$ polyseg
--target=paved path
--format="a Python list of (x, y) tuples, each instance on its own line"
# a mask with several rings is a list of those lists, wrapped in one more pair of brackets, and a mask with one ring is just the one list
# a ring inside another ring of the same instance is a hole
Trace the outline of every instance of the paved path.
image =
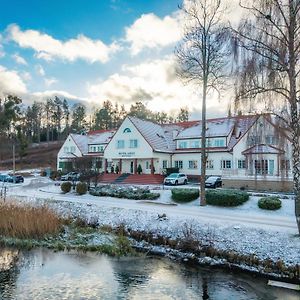
[(54, 184), (50, 182), (43, 182), (39, 179), (26, 181), (24, 186), (15, 186), (8, 191), (8, 195), (12, 197), (20, 197), (48, 199), (86, 204), (93, 204), (101, 207), (131, 209), (144, 211), (161, 214), (165, 213), (169, 216), (174, 216), (182, 218), (183, 220), (190, 219), (200, 219), (205, 222), (236, 226), (245, 226), (266, 229), (274, 231), (280, 231), (297, 234), (297, 226), (294, 218), (286, 216), (272, 216), (255, 213), (248, 211), (230, 210), (227, 208), (201, 207), (200, 206), (182, 205), (172, 206), (153, 202), (149, 203), (142, 201), (119, 199), (107, 197), (96, 197), (89, 195), (78, 196), (74, 194), (68, 194), (64, 195), (56, 192), (51, 192), (47, 186)]

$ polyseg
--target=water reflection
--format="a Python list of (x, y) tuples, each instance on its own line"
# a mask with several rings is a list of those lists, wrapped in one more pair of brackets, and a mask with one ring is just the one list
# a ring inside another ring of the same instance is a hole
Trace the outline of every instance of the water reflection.
[(56, 253), (44, 249), (28, 252), (13, 252), (16, 250), (1, 250), (0, 255), (0, 264), (6, 266), (0, 273), (0, 299), (242, 299), (285, 299), (290, 300), (299, 299), (299, 295), (295, 292), (265, 286), (265, 280), (259, 280), (245, 275), (226, 273), (221, 271), (187, 267), (163, 259), (145, 258), (126, 258), (118, 259), (89, 253), (83, 254), (74, 252), (70, 253)]

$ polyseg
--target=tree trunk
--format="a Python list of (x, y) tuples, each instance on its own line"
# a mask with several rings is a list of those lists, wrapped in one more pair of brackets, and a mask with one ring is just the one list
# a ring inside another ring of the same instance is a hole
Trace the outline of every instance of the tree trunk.
[[(293, 166), (293, 180), (294, 184), (295, 204), (295, 213), (298, 229), (299, 235), (300, 233), (300, 149), (299, 138), (300, 138), (296, 131), (293, 134), (292, 144)], [(297, 124), (298, 128), (300, 125), (298, 124)]]
[(290, 20), (289, 33), (289, 42), (288, 46), (289, 56), (289, 70), (288, 74), (289, 76), (290, 98), (291, 121), (292, 137), (292, 149), (293, 171), (293, 177), (295, 200), (295, 213), (298, 230), (300, 235), (300, 130), (298, 104), (297, 102), (296, 73), (295, 41), (296, 15), (294, 6), (293, 1), (289, 0), (289, 16)]
[(202, 123), (201, 144), (201, 169), (200, 190), (200, 205), (205, 207), (206, 203), (205, 192), (205, 187), (206, 167), (206, 104), (207, 84), (207, 79), (205, 78), (204, 77), (203, 84), (202, 106)]

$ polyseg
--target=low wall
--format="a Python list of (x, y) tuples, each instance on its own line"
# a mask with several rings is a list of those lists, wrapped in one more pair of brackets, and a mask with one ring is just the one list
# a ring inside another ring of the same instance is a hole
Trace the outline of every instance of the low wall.
[(250, 179), (238, 179), (222, 178), (223, 186), (225, 188), (230, 188), (241, 189), (262, 191), (283, 192), (292, 192), (293, 190), (293, 183), (292, 181), (282, 180)]

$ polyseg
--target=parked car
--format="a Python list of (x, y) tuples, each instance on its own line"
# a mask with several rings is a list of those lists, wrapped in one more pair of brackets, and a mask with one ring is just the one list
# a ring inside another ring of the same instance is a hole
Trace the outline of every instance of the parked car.
[(222, 181), (221, 177), (217, 176), (211, 176), (207, 178), (205, 182), (205, 187), (209, 188), (213, 188), (222, 187)]
[(6, 175), (6, 177), (4, 181), (12, 183), (23, 183), (24, 181), (24, 177), (20, 175), (12, 175), (8, 174), (10, 175)]
[(81, 175), (77, 172), (71, 172), (65, 175), (61, 176), (61, 180), (64, 181), (78, 181), (80, 176)]
[(5, 182), (5, 178), (6, 179), (8, 175), (4, 174), (0, 174), (0, 180), (1, 182)]
[(182, 173), (172, 173), (164, 179), (164, 184), (167, 185), (171, 185), (186, 184), (188, 183), (188, 179), (186, 175)]

